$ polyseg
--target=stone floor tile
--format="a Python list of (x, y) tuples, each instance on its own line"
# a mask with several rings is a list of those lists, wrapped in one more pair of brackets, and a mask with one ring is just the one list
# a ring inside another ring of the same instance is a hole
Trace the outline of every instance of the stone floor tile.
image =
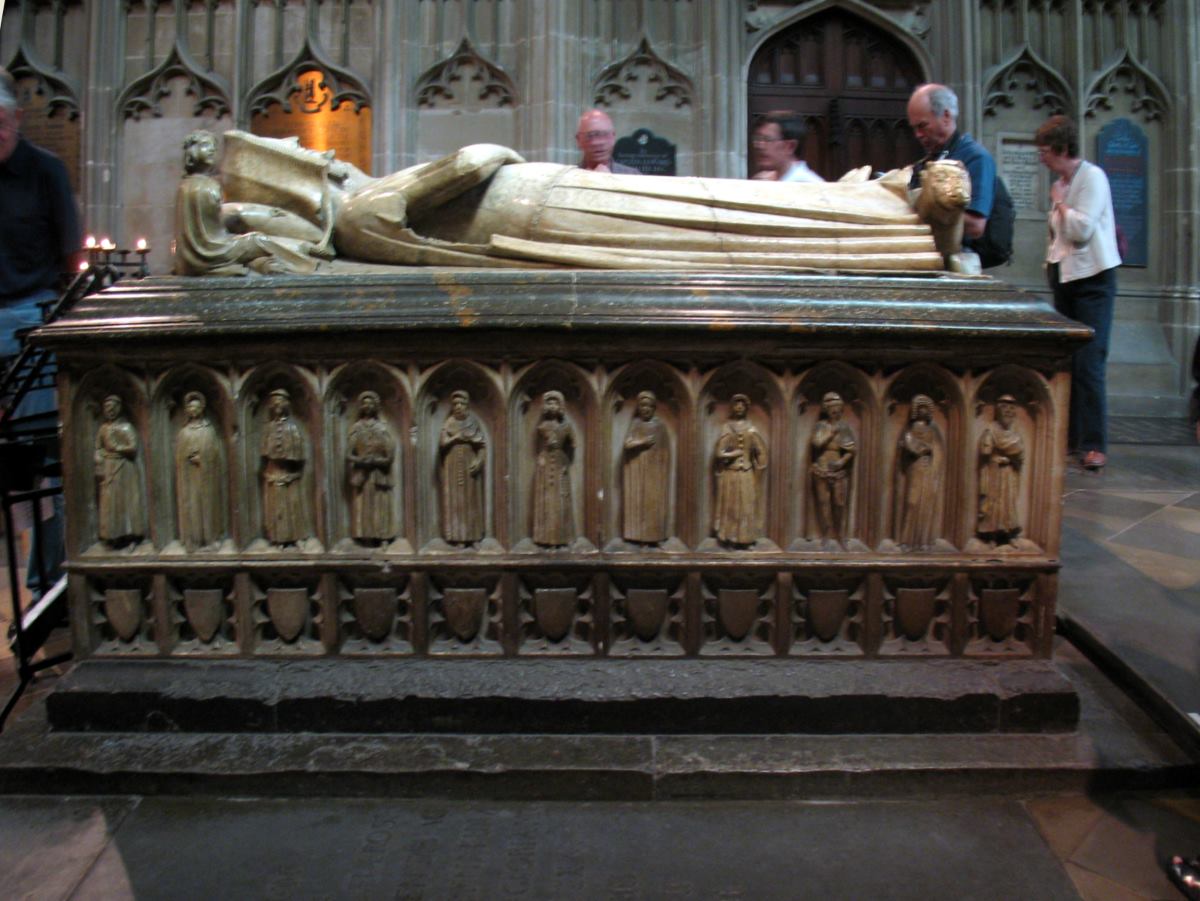
[(1167, 507), (1155, 515), (1154, 520), (1172, 526), (1190, 534), (1200, 535), (1200, 509), (1191, 509), (1176, 505)]
[(1162, 868), (1162, 861), (1179, 846), (1190, 847), (1200, 839), (1200, 824), (1178, 817), (1171, 812), (1139, 798), (1115, 798), (1104, 801), (1105, 815), (1099, 819), (1071, 856), (1069, 862), (1125, 886), (1140, 895), (1150, 898), (1174, 898), (1175, 890)]
[(0, 796), (0, 896), (38, 901), (56, 901), (68, 898), (93, 864), (136, 802), (128, 799), (90, 799)]
[(1195, 510), (1200, 510), (1200, 491), (1196, 491), (1191, 493), (1184, 498), (1176, 502), (1174, 506)]
[(1068, 860), (1096, 824), (1104, 815), (1104, 811), (1089, 798), (1082, 796), (1066, 795), (1032, 799), (1026, 802), (1025, 806), (1051, 850), (1062, 861)]
[(1065, 506), (1066, 515), (1085, 517), (1097, 521), (1104, 521), (1125, 526), (1138, 522), (1170, 506), (1185, 495), (1181, 493), (1138, 493), (1083, 490), (1073, 493)]
[(1171, 591), (1186, 591), (1200, 586), (1200, 558), (1181, 557), (1177, 555), (1144, 548), (1124, 545), (1118, 542), (1113, 542), (1107, 546), (1119, 558), (1159, 585)]
[[(1151, 896), (1142, 895), (1127, 887), (1079, 866), (1067, 863), (1066, 870), (1079, 893), (1080, 898), (1084, 901), (1147, 901)], [(1167, 898), (1177, 897), (1177, 892), (1175, 896), (1161, 896)]]
[(1143, 548), (1188, 559), (1200, 558), (1200, 535), (1182, 529), (1176, 524), (1166, 520), (1161, 513), (1131, 526), (1110, 539), (1110, 543)]
[[(1152, 800), (1155, 804), (1171, 811), (1177, 815), (1200, 823), (1200, 797), (1163, 797)], [(1194, 850), (1175, 851), (1171, 853), (1179, 853), (1185, 857), (1190, 857), (1196, 854), (1200, 854), (1200, 845)]]

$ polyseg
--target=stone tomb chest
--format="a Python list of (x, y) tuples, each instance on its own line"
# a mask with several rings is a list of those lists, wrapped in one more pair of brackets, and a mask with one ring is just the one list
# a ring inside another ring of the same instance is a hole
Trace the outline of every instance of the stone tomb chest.
[(321, 661), (325, 672), (385, 660), (395, 687), (424, 666), (508, 666), (530, 657), (636, 667), (638, 658), (691, 658), (686, 667), (721, 666), (719, 657), (900, 667), (977, 659), (1015, 666), (1050, 655), (1056, 595), (1070, 354), (1089, 333), (1034, 298), (990, 279), (608, 272), (422, 270), (352, 278), (156, 279), (125, 283), (91, 297), (40, 336), (60, 358), (71, 605), (76, 651), (92, 665), (154, 657), (138, 684), (218, 660), (263, 675), (300, 658)]

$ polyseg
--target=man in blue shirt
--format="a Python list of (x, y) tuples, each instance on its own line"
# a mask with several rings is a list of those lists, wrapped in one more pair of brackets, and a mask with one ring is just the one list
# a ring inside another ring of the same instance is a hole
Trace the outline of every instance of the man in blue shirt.
[(942, 84), (923, 84), (911, 95), (907, 108), (908, 121), (917, 140), (927, 154), (915, 167), (910, 187), (918, 187), (921, 168), (930, 160), (951, 159), (962, 161), (967, 170), (971, 183), (971, 197), (964, 214), (963, 247), (974, 251), (973, 243), (982, 237), (993, 208), (996, 173), (995, 163), (989, 152), (968, 134), (957, 130), (958, 99), (953, 90)]
[[(6, 70), (0, 67), (0, 212), (0, 334), (0, 372), (5, 372), (20, 348), (18, 332), (42, 324), (40, 304), (58, 297), (56, 287), (62, 273), (73, 267), (81, 248), (80, 222), (65, 166), (57, 157), (25, 140), (19, 133), (22, 112), (18, 104), (15, 81)], [(61, 517), (62, 497), (55, 497), (55, 516), (43, 526), (43, 561), (51, 582), (62, 556)], [(55, 403), (51, 389), (35, 389), (26, 396), (16, 413), (19, 418), (54, 411)], [(36, 591), (39, 584), (34, 564), (40, 554), (35, 547), (31, 552), (27, 584)], [(9, 471), (6, 476), (20, 482), (22, 474)]]
[(6, 70), (0, 68), (0, 203), (4, 212), (0, 219), (0, 358), (10, 357), (20, 350), (14, 332), (41, 324), (39, 302), (55, 298), (57, 282), (81, 247), (80, 226), (65, 166), (57, 157), (23, 139), (19, 133), (22, 110), (18, 107), (15, 82)]

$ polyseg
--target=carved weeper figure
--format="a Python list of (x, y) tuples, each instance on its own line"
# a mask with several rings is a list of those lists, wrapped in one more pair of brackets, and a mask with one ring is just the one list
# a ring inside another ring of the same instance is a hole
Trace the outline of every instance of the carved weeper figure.
[(138, 441), (134, 427), (123, 415), (121, 399), (114, 394), (104, 398), (102, 406), (103, 421), (96, 434), (94, 461), (98, 492), (98, 537), (113, 547), (118, 547), (136, 541), (146, 534), (146, 517), (143, 487), (137, 463)]
[(850, 479), (857, 446), (857, 438), (850, 424), (843, 419), (844, 401), (837, 392), (826, 392), (822, 399), (822, 417), (814, 430), (811, 441), (812, 448), (811, 479), (818, 527), (821, 538), (843, 541), (846, 535), (850, 502)]
[(317, 238), (321, 232), (295, 217), (276, 210), (278, 223), (262, 223), (277, 229), (272, 236), (255, 230), (236, 235), (227, 228), (223, 215), (221, 186), (213, 176), (216, 153), (216, 139), (209, 131), (196, 131), (187, 136), (184, 146), (184, 166), (186, 174), (177, 190), (175, 270), (179, 275), (240, 275), (251, 269), (260, 273), (313, 272), (317, 261), (308, 255), (316, 250), (313, 242), (280, 235), (286, 221), (291, 229), (313, 230)]
[(914, 548), (930, 547), (936, 537), (934, 519), (942, 483), (943, 460), (941, 435), (933, 419), (934, 404), (931, 398), (922, 393), (912, 397), (908, 427), (899, 439), (899, 466), (903, 481), (899, 508), (897, 541), (904, 546)]
[(736, 545), (751, 545), (761, 537), (763, 517), (761, 507), (760, 474), (767, 467), (767, 446), (760, 434), (746, 418), (750, 407), (749, 398), (743, 394), (734, 394), (730, 402), (730, 420), (725, 423), (716, 443), (714, 461), (717, 474), (717, 491), (713, 529), (719, 541)]
[(576, 537), (574, 523), (569, 471), (575, 448), (574, 430), (564, 419), (564, 397), (560, 392), (551, 390), (543, 394), (543, 407), (536, 434), (536, 455), (533, 494), (533, 521), (532, 538), (536, 544), (546, 546), (559, 546), (568, 544)]
[(984, 430), (979, 443), (979, 506), (977, 532), (980, 537), (1000, 545), (1010, 543), (1019, 536), (1021, 529), (1018, 510), (1021, 470), (1024, 459), (1023, 439), (1014, 427), (1016, 414), (1016, 400), (1012, 395), (1004, 394), (997, 399), (995, 406), (995, 423)]
[(456, 390), (450, 395), (451, 411), (444, 421), (439, 438), (442, 537), (449, 543), (469, 544), (482, 540), (485, 534), (484, 469), (486, 458), (486, 439), (479, 421), (469, 410), (470, 397), (466, 390)]
[(623, 494), (624, 510), (622, 535), (626, 540), (641, 543), (660, 543), (668, 538), (668, 502), (670, 458), (669, 439), (666, 426), (656, 415), (657, 398), (652, 391), (643, 391), (638, 394), (636, 415), (630, 423), (623, 445)]
[(395, 456), (395, 442), (387, 425), (379, 419), (380, 397), (375, 391), (363, 391), (358, 398), (359, 418), (351, 428), (348, 437), (347, 463), (351, 490), (350, 536), (361, 543), (376, 545), (396, 537), (394, 510), (392, 469)]
[(312, 536), (303, 490), (302, 476), (306, 460), (303, 435), (300, 428), (291, 418), (290, 396), (286, 390), (278, 389), (270, 392), (268, 406), (269, 421), (264, 428), (261, 441), (263, 528), (266, 539), (276, 545), (293, 544)]
[(222, 504), (222, 486), (223, 476), (220, 441), (213, 425), (206, 414), (206, 399), (198, 390), (185, 394), (184, 405), (187, 420), (177, 433), (175, 455), (175, 485), (179, 539), (188, 550), (213, 544), (224, 536), (224, 510)]

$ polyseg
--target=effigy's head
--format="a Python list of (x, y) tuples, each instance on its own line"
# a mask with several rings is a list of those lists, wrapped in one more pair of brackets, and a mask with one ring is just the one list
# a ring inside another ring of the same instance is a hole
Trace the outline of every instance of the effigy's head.
[(946, 208), (965, 208), (970, 199), (971, 193), (970, 178), (964, 165), (958, 160), (945, 159), (927, 163), (921, 172), (921, 184), (924, 190), (931, 193), (939, 206)]
[(197, 130), (188, 134), (184, 142), (184, 168), (186, 173), (207, 172), (214, 166), (216, 157), (216, 137), (210, 132), (206, 130)]

